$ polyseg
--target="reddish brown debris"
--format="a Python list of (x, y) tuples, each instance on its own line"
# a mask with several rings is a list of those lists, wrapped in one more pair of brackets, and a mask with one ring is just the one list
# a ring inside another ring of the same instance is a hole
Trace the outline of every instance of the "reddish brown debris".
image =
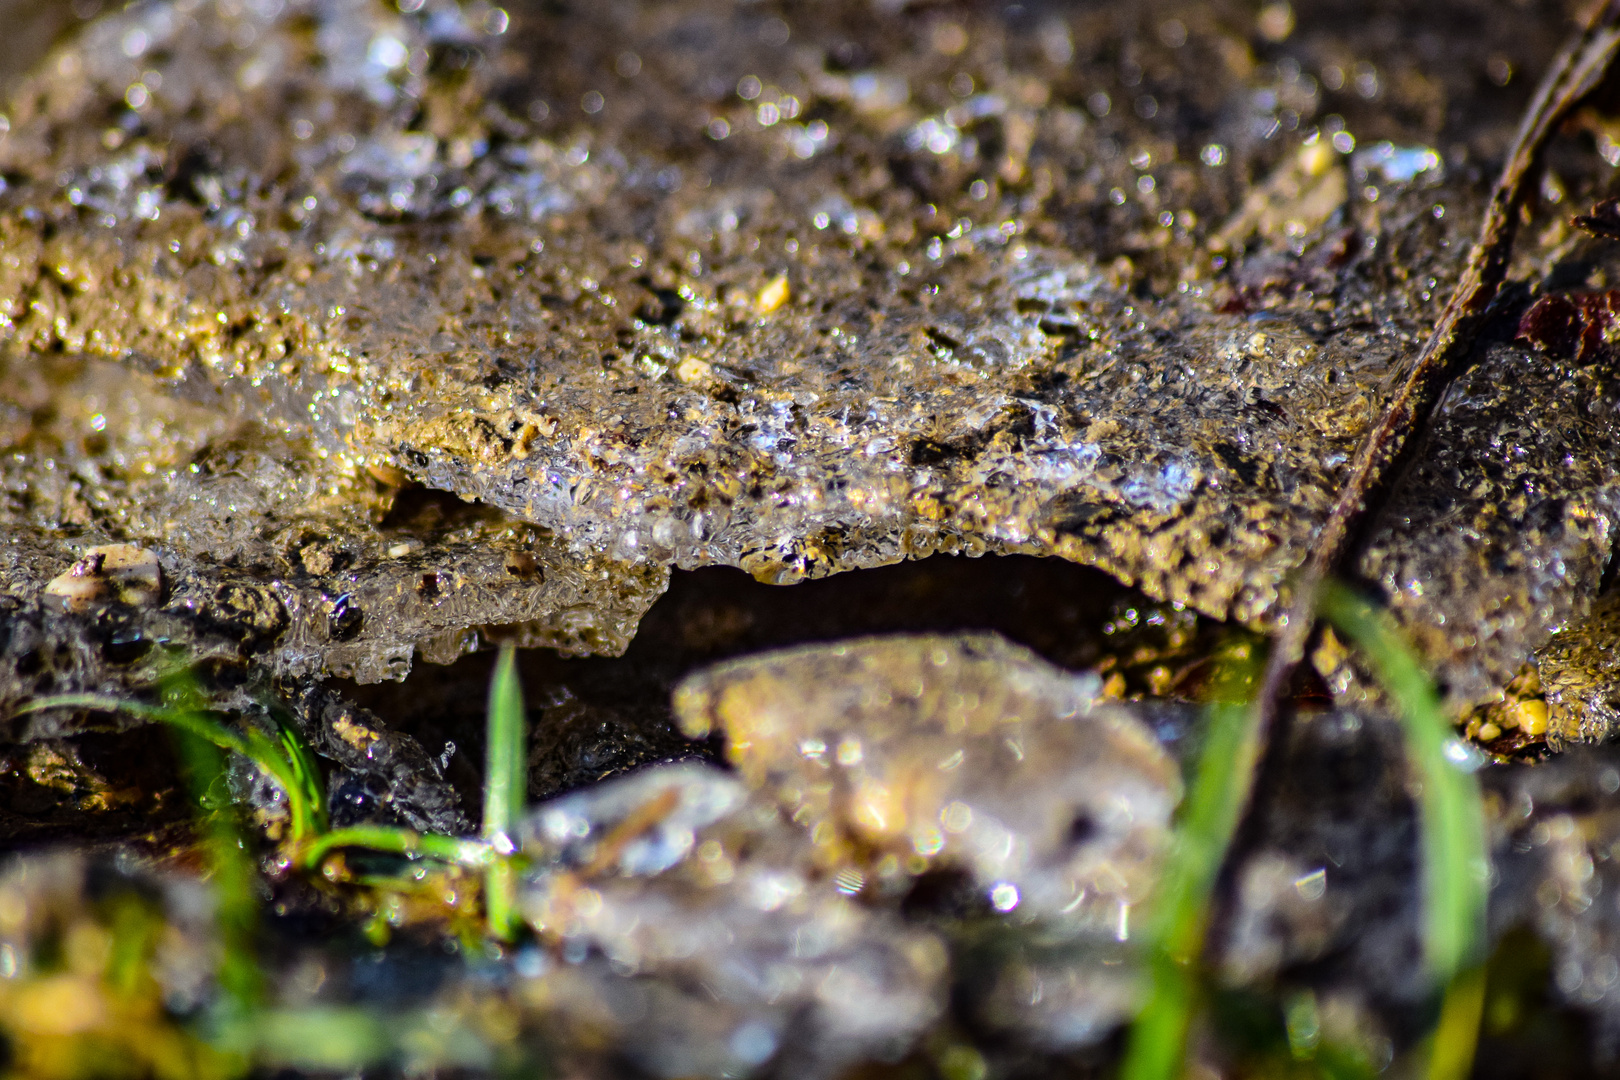
[(1607, 345), (1609, 332), (1620, 313), (1620, 290), (1607, 290), (1602, 292), (1557, 294), (1541, 297), (1521, 318), (1518, 329), (1518, 340), (1526, 342), (1546, 352), (1580, 361), (1594, 356)]

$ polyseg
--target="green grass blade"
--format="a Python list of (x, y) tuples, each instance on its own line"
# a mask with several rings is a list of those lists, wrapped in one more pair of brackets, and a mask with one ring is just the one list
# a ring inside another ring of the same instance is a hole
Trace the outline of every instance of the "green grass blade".
[(486, 915), (491, 935), (502, 941), (511, 941), (517, 936), (522, 922), (518, 908), (517, 895), (519, 874), (511, 858), (497, 856), (490, 863), (486, 872)]
[(1467, 1080), (1472, 1070), (1484, 1008), (1487, 979), (1486, 968), (1482, 965), (1461, 971), (1452, 980), (1443, 999), (1440, 1018), (1433, 1036), (1427, 1076), (1429, 1080)]
[(122, 712), (184, 732), (219, 748), (248, 758), (274, 779), (288, 796), (293, 838), (297, 843), (326, 829), (324, 787), (312, 758), (294, 733), (290, 746), (288, 729), (282, 725), (280, 743), (248, 725), (241, 733), (216, 721), (195, 706), (196, 693), (188, 681), (174, 675), (164, 683), (171, 703), (155, 705), (103, 695), (89, 694), (64, 694), (35, 699), (13, 711), (14, 716), (56, 708), (80, 708)]
[(1218, 704), (1208, 707), (1205, 744), (1199, 756), (1168, 877), (1163, 914), (1155, 916), (1155, 937), (1173, 960), (1185, 964), (1195, 962), (1202, 948), (1208, 901), (1243, 810), (1247, 805), (1261, 749), (1254, 720), (1256, 711), (1244, 705)]
[(446, 863), (469, 867), (485, 867), (490, 865), (493, 852), (489, 844), (478, 841), (433, 834), (423, 834), (387, 826), (358, 825), (326, 832), (305, 845), (300, 854), (301, 865), (310, 870), (318, 869), (326, 857), (336, 850), (349, 847), (390, 854), (427, 858)]
[[(1121, 1074), (1122, 1080), (1168, 1080), (1181, 1072), (1189, 1027), (1197, 996), (1197, 969), (1207, 929), (1210, 896), (1250, 795), (1262, 748), (1258, 736), (1258, 712), (1252, 706), (1222, 702), (1208, 707), (1205, 740), (1193, 769), (1191, 785), (1148, 927), (1150, 991), (1148, 1001), (1131, 1030)], [(1223, 658), (1222, 683), (1242, 685), (1252, 675), (1253, 655), (1246, 645)]]
[(223, 950), (218, 978), (230, 1014), (243, 1015), (253, 1010), (263, 997), (263, 983), (254, 947), (258, 924), (257, 871), (237, 829), (232, 804), (214, 806), (216, 790), (225, 784), (225, 763), (216, 746), (177, 723), (173, 725), (177, 747), (203, 826), (203, 838), (217, 899), (216, 918)]
[[(1420, 811), (1424, 874), (1425, 959), (1433, 977), (1449, 986), (1440, 1030), (1436, 1033), (1430, 1065), (1432, 1080), (1454, 1080), (1466, 1074), (1477, 1036), (1479, 1011), (1473, 971), (1483, 958), (1489, 861), (1483, 810), (1477, 779), (1461, 765), (1468, 757), (1451, 728), (1433, 686), (1389, 619), (1339, 584), (1329, 584), (1319, 600), (1319, 611), (1359, 648), (1398, 707), (1408, 753), (1421, 780)], [(1131, 1033), (1122, 1074), (1123, 1080), (1168, 1080), (1181, 1072), (1196, 996), (1197, 963), (1203, 947), (1211, 891), (1249, 797), (1260, 752), (1253, 710), (1218, 704), (1210, 709), (1205, 747), (1199, 757), (1149, 932), (1155, 953), (1150, 964), (1151, 994)]]
[(215, 1026), (214, 1040), (219, 1047), (267, 1065), (326, 1073), (354, 1072), (385, 1062), (398, 1048), (387, 1019), (373, 1011), (353, 1006), (323, 1005), (303, 1008), (266, 1009)]
[(1149, 964), (1150, 990), (1146, 1005), (1138, 1015), (1129, 1032), (1126, 1054), (1120, 1073), (1121, 1080), (1170, 1080), (1182, 1072), (1189, 1029), (1197, 998), (1196, 979), (1192, 971), (1170, 959), (1168, 955), (1156, 951)]
[(1407, 751), (1422, 783), (1419, 799), (1424, 888), (1424, 958), (1433, 978), (1447, 985), (1440, 1021), (1432, 1041), (1428, 1072), (1430, 1080), (1462, 1080), (1470, 1071), (1477, 1042), (1484, 995), (1484, 959), (1489, 881), (1488, 839), (1478, 779), (1463, 767), (1469, 756), (1444, 713), (1437, 692), (1390, 618), (1340, 584), (1329, 584), (1318, 602), (1323, 615), (1358, 646), (1395, 702), (1403, 723)]
[(1403, 725), (1407, 750), (1421, 783), (1419, 805), (1425, 900), (1425, 960), (1433, 976), (1444, 984), (1465, 969), (1483, 963), (1489, 866), (1484, 810), (1477, 778), (1460, 764), (1467, 761), (1467, 748), (1459, 741), (1443, 711), (1437, 692), (1390, 618), (1340, 584), (1328, 584), (1321, 593), (1320, 612), (1361, 650), (1382, 685), (1395, 701)]
[[(521, 687), (516, 668), (515, 649), (511, 644), (502, 644), (492, 675), (488, 701), (486, 771), (483, 835), (498, 856), (510, 855), (515, 849), (515, 834), (524, 810), (527, 777), (526, 720)], [(516, 909), (516, 872), (509, 859), (498, 857), (491, 862), (486, 881), (486, 913), (492, 935), (509, 941), (517, 931), (519, 919)]]
[[(269, 741), (251, 726), (242, 737), (207, 715), (203, 709), (203, 696), (190, 670), (177, 666), (160, 680), (159, 687), (166, 715), (160, 718), (173, 729), (182, 766), (202, 818), (205, 845), (216, 895), (216, 918), (223, 950), (218, 978), (226, 1014), (242, 1016), (258, 1008), (265, 989), (256, 953), (258, 922), (258, 870), (238, 828), (235, 805), (229, 792), (227, 766), (220, 749), (243, 753), (254, 760), (255, 735), (261, 744)], [(272, 774), (285, 786), (285, 762), (270, 757), (283, 770)]]
[(483, 832), (487, 839), (510, 838), (522, 816), (526, 790), (525, 710), (515, 660), (515, 650), (510, 644), (502, 646), (493, 671), (488, 699), (486, 777)]
[(290, 837), (295, 844), (314, 837), (327, 830), (328, 825), (323, 783), (316, 765), (296, 733), (286, 728), (280, 728), (277, 742), (287, 757), (291, 775), (289, 789)]
[(56, 695), (38, 698), (23, 704), (13, 711), (13, 716), (59, 708), (76, 708), (125, 713), (151, 722), (163, 724), (186, 731), (219, 747), (251, 758), (252, 754), (244, 737), (194, 710), (176, 708), (169, 705), (155, 705), (104, 695), (80, 693)]
[(315, 757), (286, 711), (271, 701), (268, 710), (277, 728), (277, 741), (288, 764), (296, 791), (289, 791), (289, 807), (292, 820), (291, 839), (298, 844), (327, 831), (330, 827), (324, 778)]

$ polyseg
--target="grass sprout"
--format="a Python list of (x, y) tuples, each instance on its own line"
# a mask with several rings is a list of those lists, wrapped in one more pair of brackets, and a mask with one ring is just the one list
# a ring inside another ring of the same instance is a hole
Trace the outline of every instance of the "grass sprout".
[(1477, 778), (1468, 766), (1482, 758), (1458, 738), (1442, 708), (1438, 694), (1387, 613), (1380, 612), (1343, 585), (1325, 586), (1319, 603), (1322, 614), (1358, 647), (1395, 703), (1402, 723), (1406, 749), (1422, 786), (1419, 799), (1424, 891), (1424, 959), (1434, 977), (1442, 983), (1484, 961), (1486, 907), (1489, 869), (1485, 817)]
[(244, 846), (235, 818), (233, 803), (216, 799), (212, 792), (225, 785), (226, 765), (216, 746), (177, 725), (174, 735), (194, 799), (198, 804), (204, 828), (204, 846), (218, 899), (216, 916), (222, 947), (218, 978), (226, 1009), (232, 1016), (253, 1012), (263, 998), (263, 982), (255, 948), (259, 914), (256, 890), (257, 868)]
[[(248, 723), (233, 725), (203, 706), (203, 695), (190, 671), (177, 667), (159, 681), (160, 705), (100, 694), (69, 694), (38, 698), (14, 711), (14, 715), (69, 708), (123, 713), (166, 726), (175, 737), (180, 766), (198, 813), (199, 839), (218, 901), (215, 917), (221, 944), (217, 1004), (189, 1032), (176, 1028), (164, 1054), (181, 1064), (155, 1070), (157, 1075), (235, 1077), (266, 1066), (349, 1072), (392, 1060), (414, 1069), (445, 1067), (488, 1068), (496, 1053), (477, 1031), (452, 1017), (424, 1013), (405, 1024), (375, 1009), (324, 1005), (299, 1008), (270, 1007), (256, 948), (259, 929), (258, 868), (239, 826), (224, 752), (248, 758), (284, 791), (290, 809), (286, 853), (299, 870), (320, 874), (331, 856), (345, 849), (431, 861), (486, 873), (484, 932), (503, 941), (515, 938), (522, 925), (516, 897), (521, 866), (514, 841), (524, 812), (527, 781), (525, 714), (513, 646), (502, 647), (491, 680), (488, 715), (488, 749), (483, 838), (458, 837), (377, 825), (331, 828), (324, 777), (315, 756), (282, 706), (267, 701), (273, 736)], [(112, 931), (104, 980), (112, 991), (138, 1003), (156, 992), (149, 969), (162, 932), (162, 918), (132, 900), (111, 913)], [(380, 891), (408, 892), (421, 886), (411, 877), (367, 876), (361, 883)]]
[(524, 810), (527, 783), (526, 716), (513, 645), (502, 644), (491, 679), (487, 712), (486, 768), (483, 837), (496, 854), (488, 863), (485, 892), (486, 916), (491, 934), (503, 940), (512, 940), (520, 923), (516, 902), (517, 868), (510, 856), (516, 851), (514, 837)]
[(291, 785), (288, 789), (290, 813), (293, 819), (291, 834), (296, 838), (308, 838), (325, 833), (330, 827), (324, 778), (313, 753), (301, 736), (291, 718), (278, 703), (267, 702), (269, 712), (277, 727), (277, 740), (286, 759)]
[(286, 795), (289, 813), (288, 841), (294, 865), (315, 873), (332, 853), (346, 847), (489, 870), (492, 901), (491, 930), (504, 939), (514, 933), (516, 872), (511, 860), (494, 857), (498, 851), (512, 852), (511, 837), (522, 814), (526, 775), (522, 697), (509, 647), (498, 662), (491, 690), (491, 779), (486, 800), (486, 822), (496, 822), (491, 841), (421, 833), (390, 826), (363, 825), (331, 829), (325, 783), (316, 758), (284, 709), (272, 703), (269, 712), (277, 730), (274, 738), (250, 724), (233, 727), (200, 706), (201, 696), (189, 674), (177, 669), (160, 682), (162, 705), (99, 694), (66, 694), (37, 698), (15, 710), (13, 716), (65, 707), (120, 712), (169, 727), (181, 738), (181, 757), (190, 775), (207, 777), (207, 783), (192, 792), (204, 807), (223, 801), (212, 789), (223, 783), (223, 767), (216, 750), (243, 755), (274, 780)]
[[(1480, 758), (1456, 737), (1432, 683), (1390, 617), (1341, 584), (1329, 583), (1319, 591), (1317, 611), (1357, 647), (1399, 712), (1406, 752), (1421, 789), (1419, 808), (1424, 890), (1424, 960), (1432, 979), (1445, 988), (1439, 1023), (1431, 1040), (1427, 1075), (1432, 1080), (1461, 1080), (1471, 1068), (1483, 1006), (1485, 923), (1489, 868), (1483, 802), (1471, 766)], [(1191, 770), (1189, 790), (1148, 927), (1150, 988), (1147, 1001), (1129, 1033), (1122, 1080), (1170, 1080), (1183, 1072), (1189, 1031), (1203, 996), (1201, 962), (1213, 891), (1260, 766), (1259, 708), (1219, 701), (1208, 707), (1204, 744)], [(1226, 688), (1251, 683), (1254, 661), (1240, 648), (1221, 658)]]
[[(198, 707), (170, 701), (157, 705), (100, 694), (65, 694), (37, 698), (15, 709), (13, 716), (61, 708), (73, 708), (120, 712), (176, 729), (213, 746), (246, 757), (278, 783), (288, 797), (291, 837), (295, 845), (304, 843), (325, 830), (327, 823), (323, 783), (310, 755), (292, 728), (282, 725), (275, 740), (250, 725), (239, 732)], [(288, 743), (298, 746), (298, 754), (288, 754)], [(173, 676), (165, 684), (173, 686)]]
[(359, 848), (379, 853), (424, 858), (459, 866), (481, 868), (489, 865), (494, 854), (491, 846), (480, 841), (430, 833), (419, 833), (389, 826), (359, 825), (336, 829), (318, 836), (301, 850), (302, 864), (306, 869), (317, 869), (332, 852), (344, 848)]
[(1406, 749), (1421, 784), (1419, 799), (1424, 895), (1424, 960), (1433, 978), (1447, 986), (1439, 1022), (1431, 1042), (1429, 1080), (1461, 1080), (1471, 1069), (1483, 1007), (1489, 867), (1487, 831), (1479, 782), (1472, 769), (1483, 757), (1458, 738), (1442, 708), (1438, 692), (1401, 637), (1390, 615), (1375, 608), (1342, 584), (1329, 583), (1318, 602), (1323, 615), (1361, 650), (1381, 684), (1394, 700), (1402, 722)]
[[(1219, 700), (1208, 707), (1205, 740), (1192, 771), (1191, 785), (1148, 927), (1148, 940), (1153, 943), (1149, 962), (1150, 992), (1147, 1003), (1131, 1030), (1121, 1077), (1125, 1080), (1158, 1080), (1179, 1075), (1198, 994), (1198, 971), (1209, 915), (1210, 897), (1257, 771), (1260, 747), (1254, 709), (1245, 704)], [(1248, 683), (1255, 669), (1253, 647), (1245, 642), (1222, 655), (1217, 689)]]

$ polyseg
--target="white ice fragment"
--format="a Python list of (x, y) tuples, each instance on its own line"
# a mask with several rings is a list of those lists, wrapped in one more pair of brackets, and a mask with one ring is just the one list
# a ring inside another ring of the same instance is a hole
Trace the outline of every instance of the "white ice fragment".
[(857, 110), (868, 113), (881, 113), (900, 108), (909, 100), (909, 86), (905, 77), (881, 72), (862, 72), (850, 78), (849, 87)]
[[(532, 813), (521, 834), (524, 848), (542, 859), (542, 866), (583, 866), (608, 855), (620, 874), (632, 876), (655, 876), (679, 862), (693, 849), (696, 832), (734, 811), (745, 799), (744, 787), (733, 777), (708, 765), (678, 764), (604, 783), (544, 804)], [(616, 826), (638, 815), (648, 819), (639, 831), (613, 851), (605, 851)]]
[(382, 34), (373, 39), (367, 51), (367, 62), (389, 72), (404, 65), (409, 55), (408, 47), (394, 35)]
[(1398, 147), (1387, 141), (1382, 141), (1355, 152), (1351, 157), (1352, 173), (1358, 184), (1364, 183), (1376, 172), (1386, 184), (1406, 184), (1421, 176), (1432, 182), (1443, 178), (1443, 163), (1437, 151), (1425, 146)]
[(430, 133), (412, 132), (385, 132), (361, 144), (343, 162), (343, 171), (359, 174), (371, 179), (383, 181), (421, 178), (431, 171), (437, 154), (438, 140)]
[(1475, 772), (1490, 759), (1473, 743), (1454, 737), (1445, 741), (1443, 753), (1449, 762), (1466, 772)]

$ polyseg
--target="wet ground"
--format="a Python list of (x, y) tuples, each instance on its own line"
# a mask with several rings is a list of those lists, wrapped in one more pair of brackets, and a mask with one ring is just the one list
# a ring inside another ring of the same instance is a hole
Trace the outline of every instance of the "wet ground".
[[(172, 0), (130, 6), (7, 0), (0, 72), (0, 844), (17, 854), (0, 889), (0, 1021), (21, 1074), (228, 1075), (250, 1068), (495, 1072), (544, 1061), (564, 1075), (1039, 1076), (1108, 1069), (1136, 1000), (1130, 911), (1145, 902), (1220, 651), (1270, 631), (1356, 448), (1448, 297), (1522, 110), (1575, 15), (1565, 4), (633, 4)], [(1611, 560), (1620, 507), (1613, 307), (1620, 247), (1567, 223), (1614, 187), (1620, 92), (1607, 84), (1563, 126), (1523, 220), (1506, 290), (1375, 521), (1351, 573), (1393, 612), (1439, 683), (1460, 732), (1483, 750), (1496, 879), (1481, 1075), (1602, 1075), (1615, 1062), (1620, 975), (1610, 868), (1620, 762), (1602, 743), (1620, 701)], [(1437, 1007), (1418, 971), (1416, 825), (1389, 705), (1347, 648), (1325, 636), (1290, 693), (1297, 721), (1220, 913), (1209, 1024), (1194, 1053), (1222, 1075), (1406, 1068)], [(478, 875), (352, 852), (311, 876), (289, 868), (285, 800), (242, 759), (208, 798), (242, 806), (268, 1012), (231, 1021), (232, 894), (201, 833), (167, 732), (104, 708), (15, 713), (44, 694), (92, 692), (149, 702), (178, 662), (219, 715), (269, 730), (282, 715), (319, 757), (333, 824), (477, 832), (492, 647), (516, 642), (529, 719), (524, 937), (503, 946), (483, 938)], [(1521, 317), (1547, 297), (1591, 323), (1588, 335)]]

